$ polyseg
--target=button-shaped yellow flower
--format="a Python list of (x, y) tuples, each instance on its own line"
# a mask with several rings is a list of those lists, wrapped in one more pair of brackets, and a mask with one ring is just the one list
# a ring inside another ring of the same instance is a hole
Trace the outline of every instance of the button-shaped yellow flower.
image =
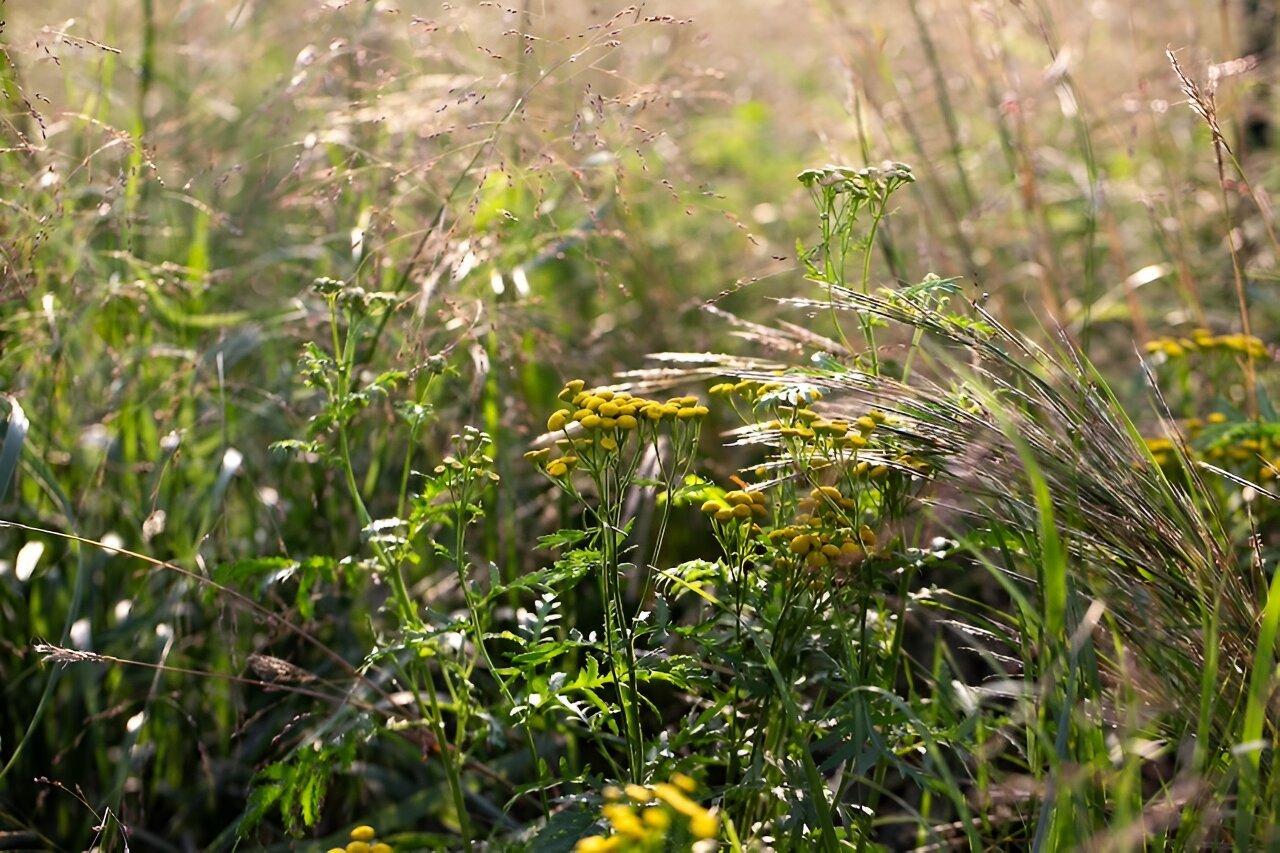
[(602, 807), (601, 812), (618, 834), (635, 839), (641, 839), (645, 837), (646, 833), (643, 823), (630, 805), (623, 803), (609, 803)]
[(639, 803), (650, 803), (654, 798), (654, 793), (648, 788), (642, 785), (631, 783), (625, 786), (625, 792), (628, 797)]
[(723, 509), (727, 508), (725, 504), (719, 501), (712, 499), (705, 502), (700, 506), (700, 511), (705, 514), (714, 516)]
[(558, 394), (558, 398), (565, 401), (571, 400), (581, 392), (585, 386), (585, 382), (581, 378), (569, 381)]
[(697, 839), (708, 839), (715, 838), (719, 832), (719, 816), (705, 811), (700, 814), (693, 816), (690, 820), (690, 831)]
[(586, 836), (579, 840), (574, 849), (576, 853), (610, 853), (619, 849), (621, 845), (621, 838), (617, 836), (608, 837), (598, 836)]

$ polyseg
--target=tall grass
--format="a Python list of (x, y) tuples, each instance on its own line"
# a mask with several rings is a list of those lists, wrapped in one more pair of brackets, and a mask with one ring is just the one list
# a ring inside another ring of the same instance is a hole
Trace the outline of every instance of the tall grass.
[(93, 11), (57, 1), (6, 10), (0, 242), (0, 542), (0, 832), (17, 847), (185, 850), (390, 844), (401, 849), (783, 849), (1264, 847), (1276, 841), (1275, 683), (1277, 511), (1272, 228), (1265, 151), (1235, 157), (1250, 63), (1230, 63), (1234, 23), (1194, 3), (1164, 13), (1050, 2), (1005, 7), (919, 0), (860, 19), (836, 2), (701, 10), (526, 3), (397, 10), (389, 4), (119, 3)]

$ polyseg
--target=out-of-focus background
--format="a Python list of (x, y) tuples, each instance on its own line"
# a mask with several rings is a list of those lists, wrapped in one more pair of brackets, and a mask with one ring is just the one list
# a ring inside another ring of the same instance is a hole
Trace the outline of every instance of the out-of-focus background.
[[(1271, 107), (1275, 21), (1251, 3), (943, 0), (672, 3), (223, 0), (22, 1), (0, 4), (0, 347), (0, 389), (22, 406), (28, 462), (0, 499), (0, 518), (166, 559), (283, 612), (354, 664), (381, 638), (371, 602), (386, 598), (385, 581), (354, 578), (338, 561), (360, 551), (361, 532), (338, 473), (272, 449), (273, 442), (301, 438), (321, 405), (297, 358), (304, 341), (330, 347), (330, 309), (311, 284), (322, 276), (388, 294), (395, 308), (355, 359), (362, 381), (394, 369), (435, 383), (416, 397), (433, 415), (409, 433), (388, 399), (374, 398), (351, 450), (374, 518), (394, 511), (403, 460), (438, 458), (464, 423), (492, 434), (500, 482), (475, 547), (484, 560), (518, 573), (536, 567), (535, 537), (555, 530), (557, 501), (522, 457), (567, 378), (603, 385), (663, 350), (762, 354), (739, 321), (792, 322), (829, 334), (823, 317), (783, 312), (772, 299), (807, 291), (800, 254), (820, 241), (821, 225), (796, 175), (809, 166), (909, 164), (917, 180), (895, 194), (867, 272), (875, 287), (914, 284), (930, 273), (952, 278), (1004, 324), (1054, 347), (1068, 341), (1100, 366), (1143, 430), (1155, 422), (1138, 357), (1153, 339), (1241, 331), (1241, 294), (1248, 300), (1252, 334), (1272, 342), (1277, 318), (1270, 195), (1277, 139)], [(317, 653), (269, 619), (234, 607), (207, 586), (116, 552), (29, 531), (0, 529), (0, 813), (0, 829), (26, 848), (121, 849), (115, 818), (130, 826), (132, 850), (225, 849), (263, 799), (249, 800), (253, 777), (311, 715), (235, 685), (257, 649), (319, 667)], [(319, 835), (396, 804), (430, 817), (413, 772), (363, 756), (350, 760), (311, 825)], [(1168, 391), (1179, 417), (1200, 405), (1247, 409), (1243, 383), (1207, 389), (1190, 378)], [(39, 643), (206, 674), (41, 661)], [(745, 461), (742, 450), (720, 450), (708, 427), (706, 474), (724, 481)], [(277, 592), (310, 559), (316, 595)], [(284, 843), (279, 816), (258, 823), (249, 845)], [(676, 531), (672, 548), (696, 556), (706, 534)], [(890, 331), (881, 343), (892, 359), (912, 338)], [(1212, 127), (1229, 155), (1220, 181)]]

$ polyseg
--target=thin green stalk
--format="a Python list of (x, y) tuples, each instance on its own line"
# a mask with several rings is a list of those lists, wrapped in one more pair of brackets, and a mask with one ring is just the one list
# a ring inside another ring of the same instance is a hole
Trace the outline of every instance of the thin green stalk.
[[(421, 692), (414, 681), (410, 681), (419, 711), (435, 728), (440, 752), (458, 813), (460, 831), (465, 845), (470, 846), (471, 836), (470, 820), (462, 793), (459, 770), (449, 743), (435, 689), (430, 684), (427, 692), (431, 713), (423, 706)], [(371, 538), (369, 542), (379, 562), (386, 572), (404, 625), (416, 629), (424, 628), (425, 624), (412, 601), (399, 562), (393, 559), (376, 539)], [(345, 401), (349, 392), (349, 376), (355, 353), (355, 333), (349, 330), (344, 346), (340, 333), (336, 302), (332, 297), (329, 301), (331, 338), (337, 364), (334, 397), (335, 401)], [(338, 417), (337, 424), (339, 458), (348, 493), (363, 527), (367, 528), (373, 521), (357, 484), (345, 417)], [(465, 761), (459, 749), (457, 762)], [(461, 747), (461, 731), (458, 742)]]
[(972, 210), (976, 196), (972, 189), (961, 155), (963, 150), (959, 129), (944, 72), (933, 40), (917, 0), (910, 0), (909, 6), (933, 81), (948, 140), (948, 153), (955, 168), (965, 210)]
[[(447, 781), (457, 815), (460, 833), (464, 846), (469, 849), (471, 845), (471, 836), (470, 819), (466, 806), (459, 770), (453, 759), (445, 726), (437, 692), (433, 684), (428, 684), (426, 691), (431, 709), (430, 723), (434, 726)], [(460, 763), (464, 760), (459, 749), (458, 759)], [(415, 696), (419, 692), (415, 684)]]
[[(1275, 685), (1274, 663), (1276, 652), (1275, 647), (1280, 620), (1280, 572), (1275, 572), (1270, 583), (1259, 629), (1248, 685), (1247, 702), (1236, 754), (1236, 762), (1239, 784), (1236, 807), (1235, 837), (1234, 842), (1236, 850), (1256, 849), (1253, 845), (1255, 806), (1260, 791), (1260, 767), (1264, 747), (1269, 745), (1263, 739), (1268, 707)], [(1273, 771), (1276, 759), (1272, 748)]]
[[(508, 709), (514, 708), (516, 703), (513, 696), (490, 656), (485, 638), (485, 631), (481, 620), (480, 609), (470, 588), (465, 569), (465, 531), (467, 508), (469, 501), (468, 489), (464, 488), (461, 494), (456, 497), (454, 523), (456, 532), (453, 557), (460, 586), (469, 615), (475, 644), (479, 653), (500, 691)], [(530, 728), (526, 725), (522, 729), (534, 773), (540, 773), (540, 761)], [(549, 814), (545, 790), (539, 787), (539, 795), (544, 814)], [(474, 667), (474, 661), (468, 665), (465, 675), (469, 679)]]
[[(889, 672), (879, 680), (881, 686), (890, 691), (895, 689), (905, 632), (906, 615), (908, 603), (908, 595), (915, 570), (914, 565), (903, 571), (898, 590), (898, 597), (900, 604), (888, 658)], [(871, 799), (867, 806), (873, 813), (878, 805), (878, 791), (884, 784), (890, 768), (888, 762), (878, 762), (873, 779), (874, 785)], [(863, 656), (866, 656), (866, 639), (864, 634)], [(866, 621), (864, 612), (863, 620), (864, 626)]]
[[(815, 815), (816, 829), (818, 833), (818, 848), (826, 853), (835, 853), (839, 848), (828, 800), (828, 790), (815, 762), (807, 742), (797, 744), (800, 751), (802, 765), (808, 787), (808, 793)], [(802, 715), (769, 649), (756, 631), (750, 631), (749, 634), (770, 674), (785, 714), (785, 718), (797, 732), (801, 731)]]
[[(639, 694), (635, 666), (634, 642), (628, 621), (624, 617), (624, 604), (621, 587), (622, 489), (614, 470), (610, 468), (603, 479), (601, 503), (609, 508), (603, 529), (605, 535), (603, 556), (606, 603), (606, 635), (614, 639), (611, 643), (611, 661), (614, 668), (615, 681), (623, 714), (626, 740), (632, 781), (643, 782), (643, 744), (638, 715), (637, 703)], [(622, 654), (617, 654), (620, 646)]]

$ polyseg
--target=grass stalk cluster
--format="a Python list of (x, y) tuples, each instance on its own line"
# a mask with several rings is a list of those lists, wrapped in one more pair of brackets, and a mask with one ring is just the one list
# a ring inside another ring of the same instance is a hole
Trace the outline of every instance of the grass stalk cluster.
[(1280, 443), (1274, 265), (1280, 254), (1266, 192), (1271, 152), (1241, 145), (1234, 112), (1255, 61), (1201, 62), (1200, 49), (1227, 56), (1232, 22), (1191, 7), (1162, 14), (1054, 0), (1003, 8), (944, 0), (883, 6), (869, 24), (837, 2), (782, 7), (768, 0), (688, 18), (641, 6), (442, 4), (430, 17), (385, 3), (118, 2), (106, 13), (57, 1), (0, 12), (0, 176), (13, 190), (0, 205), (0, 842), (20, 849), (609, 851), (1266, 849), (1280, 843), (1276, 643), (1280, 640)]

